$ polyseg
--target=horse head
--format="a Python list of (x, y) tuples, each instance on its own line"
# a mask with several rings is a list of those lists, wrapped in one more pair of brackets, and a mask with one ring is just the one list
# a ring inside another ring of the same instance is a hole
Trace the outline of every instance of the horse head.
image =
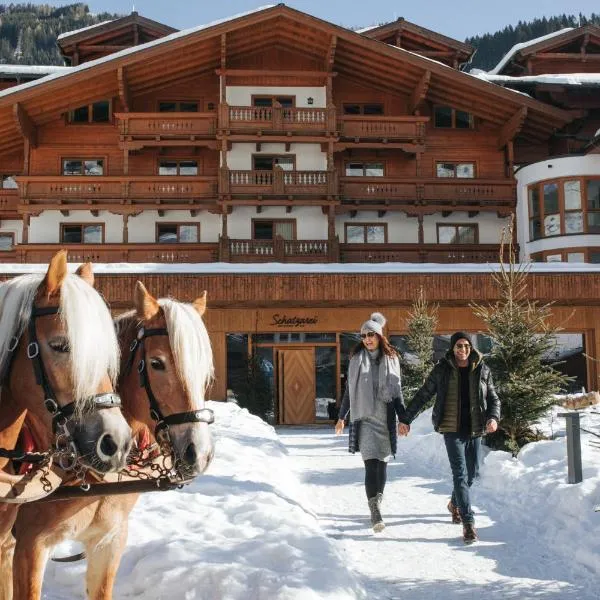
[(122, 367), (118, 386), (124, 405), (124, 410), (131, 418), (132, 426), (138, 440), (151, 431), (159, 441), (170, 443), (177, 469), (185, 478), (202, 474), (212, 459), (214, 451), (209, 425), (213, 421), (212, 411), (205, 408), (205, 394), (213, 376), (213, 355), (207, 331), (202, 319), (206, 306), (206, 292), (191, 304), (183, 303), (170, 299), (154, 299), (141, 282), (137, 282), (134, 300), (134, 310), (117, 318), (117, 330), (122, 353)]
[(113, 391), (119, 364), (119, 348), (109, 310), (101, 296), (93, 289), (93, 276), (89, 263), (76, 275), (67, 273), (66, 251), (61, 251), (53, 257), (45, 275), (26, 275), (14, 278), (0, 286), (0, 372), (3, 376), (1, 404), (15, 406), (26, 412), (25, 421), (38, 449), (45, 450), (54, 444), (74, 450), (70, 455), (78, 458), (78, 464), (102, 473), (119, 470), (124, 467), (131, 445), (131, 430), (120, 410), (120, 397)]

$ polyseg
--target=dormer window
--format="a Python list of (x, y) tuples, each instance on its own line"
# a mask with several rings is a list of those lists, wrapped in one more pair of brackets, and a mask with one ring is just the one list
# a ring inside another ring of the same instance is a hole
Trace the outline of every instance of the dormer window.
[(89, 123), (106, 123), (111, 121), (111, 102), (108, 100), (104, 100), (76, 108), (68, 113), (68, 119), (70, 123), (82, 124)]
[(198, 112), (198, 102), (190, 101), (160, 101), (158, 107), (159, 112)]
[(384, 114), (384, 109), (383, 104), (379, 103), (343, 103), (343, 109), (344, 115), (364, 115), (379, 116)]
[(459, 110), (446, 106), (436, 106), (434, 109), (434, 124), (436, 128), (474, 129), (474, 118), (472, 114), (465, 111)]

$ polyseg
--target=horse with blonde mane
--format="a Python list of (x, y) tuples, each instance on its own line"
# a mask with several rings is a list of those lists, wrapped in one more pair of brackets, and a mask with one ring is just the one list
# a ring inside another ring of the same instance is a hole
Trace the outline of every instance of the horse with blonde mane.
[[(131, 430), (120, 411), (120, 397), (113, 391), (119, 364), (119, 347), (109, 311), (101, 296), (82, 277), (67, 273), (66, 252), (62, 251), (54, 256), (45, 275), (26, 275), (17, 277), (0, 285), (0, 449), (4, 452), (0, 464), (0, 596), (3, 600), (11, 598), (13, 540), (11, 531), (21, 504), (52, 493), (62, 477), (77, 478), (89, 471), (101, 473), (122, 470), (131, 447)], [(34, 475), (26, 473), (14, 474), (10, 459), (24, 452), (25, 459), (36, 456), (34, 450), (45, 460), (42, 466), (33, 466)], [(26, 448), (18, 450), (19, 436), (24, 437)], [(52, 459), (62, 468), (55, 471)]]
[[(139, 281), (135, 289), (134, 310), (119, 317), (116, 322), (117, 333), (122, 352), (121, 370), (118, 387), (123, 403), (123, 410), (133, 430), (136, 444), (132, 454), (160, 464), (166, 459), (182, 483), (204, 472), (212, 459), (214, 450), (209, 425), (213, 420), (212, 411), (204, 407), (206, 390), (213, 376), (213, 361), (209, 337), (201, 317), (206, 308), (206, 293), (190, 305), (167, 299), (154, 299)], [(138, 498), (138, 494), (102, 495), (102, 482), (92, 489), (93, 496), (52, 502), (52, 517), (46, 504), (33, 503), (22, 507), (16, 523), (16, 546), (13, 569), (16, 600), (37, 600), (43, 573), (42, 561), (31, 563), (31, 548), (39, 548), (38, 555), (46, 557), (51, 547), (64, 540), (74, 540), (83, 543), (87, 559), (86, 586), (88, 598), (95, 600), (111, 600), (118, 567), (126, 544), (129, 514)]]

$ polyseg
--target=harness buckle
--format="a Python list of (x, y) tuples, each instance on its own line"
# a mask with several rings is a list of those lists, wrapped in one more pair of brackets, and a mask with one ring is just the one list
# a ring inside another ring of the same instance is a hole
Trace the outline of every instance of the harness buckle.
[(57, 413), (59, 409), (59, 405), (58, 404), (54, 399), (50, 398), (46, 398), (44, 401), (44, 404), (46, 408), (51, 414), (55, 414)]
[(209, 424), (214, 423), (214, 412), (212, 409), (205, 408), (195, 411), (195, 417), (198, 422), (203, 422)]
[(137, 333), (137, 339), (140, 340), (144, 337), (145, 333), (145, 328), (141, 326)]
[(130, 349), (129, 347), (130, 352), (134, 352), (137, 347), (138, 343), (138, 340), (136, 339), (134, 339), (130, 345)]
[(162, 423), (162, 420), (160, 416), (155, 409), (150, 409), (150, 414), (151, 418), (159, 424)]
[(139, 363), (138, 365), (138, 369), (137, 369), (140, 374), (144, 371), (145, 367), (145, 360), (142, 358)]
[(36, 358), (39, 354), (39, 347), (37, 343), (38, 342), (30, 342), (27, 347), (27, 355), (29, 359), (32, 359)]
[(8, 349), (9, 352), (13, 352), (16, 348), (17, 347), (19, 342), (19, 338), (15, 336), (13, 336), (9, 344)]

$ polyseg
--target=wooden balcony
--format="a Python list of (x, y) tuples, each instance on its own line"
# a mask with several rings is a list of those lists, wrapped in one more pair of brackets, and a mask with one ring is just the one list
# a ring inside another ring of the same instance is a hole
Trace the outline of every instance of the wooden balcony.
[(271, 171), (265, 170), (237, 170), (221, 169), (220, 190), (221, 194), (257, 197), (257, 196), (296, 197), (301, 197), (317, 199), (337, 196), (337, 176), (335, 171), (287, 171), (277, 168)]
[(47, 263), (59, 249), (67, 249), (69, 262), (83, 262), (90, 261), (99, 263), (112, 262), (130, 262), (139, 263), (143, 262), (160, 263), (199, 263), (214, 262), (218, 260), (218, 243), (172, 244), (148, 244), (132, 243), (130, 244), (29, 244), (17, 245), (14, 251), (0, 253), (0, 262), (43, 263)]
[(459, 211), (471, 211), (482, 210), (506, 212), (514, 211), (516, 204), (516, 181), (509, 179), (492, 180), (444, 178), (426, 179), (415, 179), (380, 177), (341, 177), (341, 188), (342, 204), (348, 211), (357, 207), (377, 210), (400, 209), (419, 207), (434, 209), (433, 212), (446, 210)]
[[(340, 244), (340, 262), (344, 263), (385, 262), (432, 263), (450, 264), (455, 263), (497, 263), (499, 259), (500, 248), (499, 244), (453, 245), (445, 244)], [(507, 252), (504, 260), (509, 260)]]
[(406, 116), (393, 117), (389, 116), (350, 116), (346, 115), (338, 118), (338, 129), (341, 138), (351, 138), (358, 142), (369, 140), (399, 141), (421, 143), (425, 140), (425, 129), (430, 117)]
[(293, 133), (297, 135), (313, 135), (320, 133), (334, 132), (336, 128), (336, 111), (334, 107), (324, 108), (295, 107), (285, 108), (279, 106), (269, 107), (231, 106), (224, 103), (220, 105), (219, 120), (219, 129), (226, 130), (231, 133)]
[(332, 262), (337, 261), (338, 246), (337, 241), (319, 240), (285, 240), (278, 235), (274, 240), (239, 239), (225, 238), (220, 239), (220, 260), (232, 262), (245, 262), (249, 263), (260, 262), (297, 262), (301, 263), (324, 262)]
[(14, 218), (18, 218), (18, 213), (19, 193), (18, 189), (4, 189), (0, 188), (0, 218), (7, 219)]
[(202, 113), (194, 112), (182, 112), (132, 113), (115, 113), (115, 117), (118, 121), (119, 132), (123, 139), (131, 141), (138, 140), (150, 140), (159, 141), (167, 145), (169, 140), (193, 141), (197, 138), (214, 138), (216, 132), (217, 116), (215, 112)]
[(109, 204), (134, 204), (139, 205), (150, 204), (153, 208), (157, 205), (179, 206), (183, 208), (210, 206), (216, 204), (217, 190), (217, 177), (206, 176), (194, 177), (160, 176), (42, 176), (23, 176), (17, 178), (21, 200), (24, 204), (39, 205), (55, 204), (65, 205), (71, 208), (80, 207), (89, 209), (90, 205)]

